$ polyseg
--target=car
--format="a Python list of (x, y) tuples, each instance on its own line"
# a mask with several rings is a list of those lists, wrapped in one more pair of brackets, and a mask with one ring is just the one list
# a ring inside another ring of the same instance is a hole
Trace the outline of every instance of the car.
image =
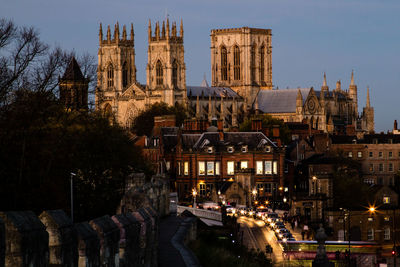
[(256, 213), (256, 214), (258, 218), (262, 218), (264, 215), (264, 218), (267, 213), (268, 213), (268, 209), (263, 207), (264, 206), (257, 208)]
[(220, 208), (218, 204), (214, 202), (208, 201), (205, 202), (200, 205), (201, 207), (202, 205), (203, 209), (212, 210), (218, 210)]
[(235, 214), (236, 212), (236, 208), (232, 207), (234, 206), (228, 205), (227, 204), (226, 209), (227, 214)]

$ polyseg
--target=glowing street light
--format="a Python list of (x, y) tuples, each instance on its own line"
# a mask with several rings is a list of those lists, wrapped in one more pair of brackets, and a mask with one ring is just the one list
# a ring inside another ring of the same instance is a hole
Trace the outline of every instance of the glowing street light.
[(196, 200), (197, 192), (196, 188), (194, 188), (192, 189), (193, 201), (193, 208), (196, 208)]
[(374, 214), (377, 210), (375, 206), (370, 206), (368, 210), (371, 214)]

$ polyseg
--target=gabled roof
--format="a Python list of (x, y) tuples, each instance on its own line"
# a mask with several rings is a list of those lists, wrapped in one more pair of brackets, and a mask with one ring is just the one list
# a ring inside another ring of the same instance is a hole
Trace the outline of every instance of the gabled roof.
[[(199, 97), (203, 95), (204, 97), (215, 96), (219, 98), (222, 97), (233, 97), (237, 99), (242, 99), (242, 97), (238, 95), (235, 91), (228, 87), (218, 87), (198, 86), (187, 86), (187, 96), (190, 96), (195, 97), (199, 96)], [(205, 85), (207, 84), (203, 84), (201, 85)]]
[(296, 102), (298, 91), (300, 90), (302, 96), (303, 106), (307, 98), (311, 88), (302, 88), (300, 89), (290, 89), (268, 90), (260, 90), (257, 97), (259, 111), (260, 110), (265, 113), (292, 113), (296, 112)]
[(64, 80), (85, 80), (78, 63), (77, 62), (74, 56), (73, 58), (72, 56), (71, 61), (70, 61), (62, 78)]

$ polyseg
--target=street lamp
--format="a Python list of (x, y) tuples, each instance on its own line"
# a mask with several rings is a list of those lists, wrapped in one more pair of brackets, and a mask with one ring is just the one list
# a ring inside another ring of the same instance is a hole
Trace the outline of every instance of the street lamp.
[(73, 218), (74, 213), (73, 208), (74, 208), (73, 201), (73, 177), (77, 175), (76, 174), (72, 172), (70, 174), (70, 194), (71, 210), (71, 219), (73, 223), (74, 221), (74, 216)]
[(197, 192), (196, 188), (193, 188), (192, 192), (193, 198), (193, 208), (196, 208), (196, 198)]

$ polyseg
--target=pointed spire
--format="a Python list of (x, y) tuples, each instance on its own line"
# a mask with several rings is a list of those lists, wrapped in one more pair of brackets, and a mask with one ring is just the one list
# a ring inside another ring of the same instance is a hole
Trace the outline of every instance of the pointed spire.
[(326, 75), (325, 71), (324, 73), (323, 86), (327, 86)]
[(162, 29), (162, 38), (165, 38), (165, 23), (163, 20)]
[(125, 42), (127, 40), (126, 25), (124, 25), (123, 28), (122, 38)]
[(369, 108), (370, 108), (370, 100), (369, 87), (367, 87), (367, 94), (366, 107)]
[(200, 106), (199, 95), (197, 95), (196, 104), (196, 117), (199, 118), (200, 116)]
[(118, 20), (115, 26), (114, 35), (114, 40), (119, 41), (120, 34), (119, 29), (119, 25)]
[(300, 89), (298, 89), (297, 98), (296, 96), (296, 101), (303, 101), (302, 95)]
[(111, 40), (111, 36), (110, 25), (108, 25), (107, 30), (107, 41), (110, 41)]
[(180, 31), (180, 37), (184, 38), (183, 37), (183, 21), (181, 18)]
[(102, 22), (101, 24), (100, 22), (99, 33), (99, 42), (101, 43), (103, 39)]
[(169, 18), (167, 18), (166, 27), (166, 38), (169, 39), (170, 35), (169, 20)]
[(352, 69), (351, 78), (350, 86), (354, 86), (355, 85), (354, 80), (354, 73)]
[(130, 37), (131, 41), (134, 41), (134, 34), (133, 23), (131, 23), (131, 28)]
[(150, 42), (152, 35), (151, 21), (149, 18), (148, 31), (148, 39)]
[(160, 35), (159, 22), (156, 22), (155, 31), (155, 36), (158, 41), (160, 37)]
[(339, 79), (336, 83), (336, 90), (339, 91), (341, 90), (341, 82)]
[(176, 29), (176, 22), (173, 22), (172, 25), (172, 31), (171, 29), (172, 33), (172, 36), (175, 37), (176, 37), (177, 34)]

